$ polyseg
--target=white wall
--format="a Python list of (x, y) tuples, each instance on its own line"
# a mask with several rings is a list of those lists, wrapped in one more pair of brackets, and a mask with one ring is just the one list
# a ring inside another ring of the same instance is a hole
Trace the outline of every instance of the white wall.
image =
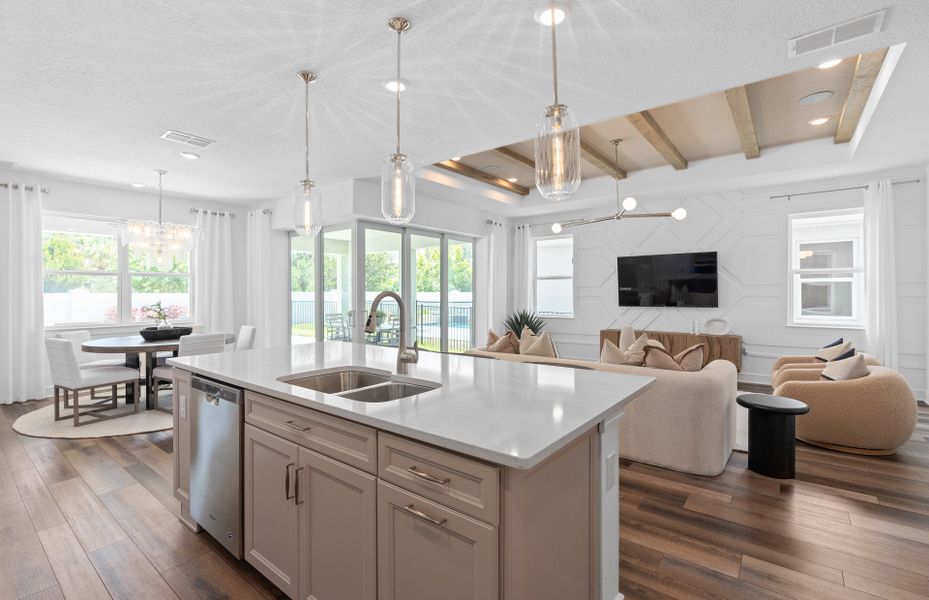
[[(548, 320), (547, 330), (552, 333), (560, 352), (566, 356), (594, 359), (598, 356), (598, 330), (632, 325), (640, 329), (690, 332), (692, 320), (702, 323), (713, 316), (730, 320), (732, 333), (742, 335), (745, 352), (740, 379), (766, 384), (775, 358), (785, 354), (808, 354), (823, 344), (843, 335), (859, 349), (867, 352), (863, 330), (788, 327), (788, 214), (863, 205), (863, 193), (856, 191), (817, 194), (787, 199), (771, 199), (772, 190), (732, 191), (713, 194), (640, 200), (639, 212), (665, 211), (682, 205), (688, 210), (687, 220), (659, 219), (628, 220), (590, 225), (575, 230), (576, 318)], [(920, 397), (925, 397), (927, 329), (926, 318), (926, 189), (925, 182), (895, 185), (900, 371), (908, 378)], [(719, 309), (627, 308), (617, 306), (616, 257), (622, 255), (702, 251), (719, 252), (720, 302)], [(806, 183), (789, 191), (796, 192), (864, 184), (870, 177)], [(548, 215), (544, 223), (534, 218), (533, 235), (550, 235), (549, 224), (556, 219)], [(612, 206), (595, 211), (558, 215), (558, 220), (611, 213)], [(897, 178), (925, 178), (925, 172), (894, 173)]]
[[(0, 182), (14, 182), (47, 187), (50, 193), (42, 194), (43, 209), (65, 213), (123, 219), (157, 219), (157, 189), (138, 190), (127, 185), (125, 189), (89, 183), (59, 179), (50, 176), (15, 170), (0, 170)], [(234, 284), (235, 294), (231, 301), (234, 308), (234, 321), (236, 329), (245, 321), (244, 287), (245, 283), (245, 243), (246, 209), (214, 202), (177, 197), (166, 193), (164, 197), (164, 220), (182, 224), (194, 224), (197, 216), (191, 212), (192, 207), (236, 212), (238, 216), (234, 220), (234, 235), (241, 243), (233, 245)], [(112, 330), (120, 328), (107, 328), (95, 332), (101, 335), (112, 335)]]

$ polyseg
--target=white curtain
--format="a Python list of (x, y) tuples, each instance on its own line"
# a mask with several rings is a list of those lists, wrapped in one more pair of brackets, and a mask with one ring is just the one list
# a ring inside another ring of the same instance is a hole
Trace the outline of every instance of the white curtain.
[(216, 211), (200, 210), (197, 219), (197, 225), (203, 233), (194, 251), (194, 262), (192, 276), (192, 291), (195, 321), (206, 332), (235, 334), (234, 327), (234, 290), (232, 244), (232, 215)]
[(41, 231), (41, 193), (38, 185), (32, 185), (33, 190), (27, 190), (25, 184), (12, 185), (0, 189), (3, 205), (0, 214), (0, 244), (4, 248), (0, 254), (0, 319), (4, 323), (0, 328), (0, 405), (44, 397), (50, 381), (44, 347), (42, 236)]
[(488, 259), (487, 263), (488, 273), (488, 327), (496, 331), (500, 329), (502, 323), (506, 316), (507, 306), (507, 276), (509, 256), (508, 251), (508, 238), (506, 226), (496, 221), (487, 221)]
[(511, 292), (511, 311), (531, 309), (532, 289), (532, 281), (531, 226), (527, 225), (514, 226), (513, 239), (513, 268), (510, 278), (512, 287)]
[(271, 305), (271, 216), (268, 210), (257, 210), (248, 212), (246, 234), (246, 323), (257, 327), (255, 347), (270, 347), (272, 338), (273, 319)]
[(864, 222), (865, 238), (866, 308), (866, 332), (868, 351), (889, 368), (897, 369), (897, 324), (894, 222), (893, 187), (889, 178), (869, 184), (865, 200)]

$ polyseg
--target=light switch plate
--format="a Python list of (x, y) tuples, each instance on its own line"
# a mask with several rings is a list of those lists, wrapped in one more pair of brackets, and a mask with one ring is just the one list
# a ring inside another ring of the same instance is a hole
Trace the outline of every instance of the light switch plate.
[(607, 489), (612, 488), (617, 482), (617, 457), (615, 453), (611, 453), (606, 458), (607, 461), (606, 484)]
[(178, 408), (179, 414), (179, 418), (187, 419), (187, 398), (184, 396), (179, 396)]

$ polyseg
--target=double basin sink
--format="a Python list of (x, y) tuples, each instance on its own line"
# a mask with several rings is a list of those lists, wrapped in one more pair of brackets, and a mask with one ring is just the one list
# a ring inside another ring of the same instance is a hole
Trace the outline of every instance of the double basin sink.
[(292, 375), (280, 378), (279, 381), (292, 385), (356, 401), (374, 403), (396, 400), (421, 394), (439, 388), (441, 384), (420, 380), (412, 380), (402, 379), (386, 371), (359, 367), (345, 367), (304, 374)]

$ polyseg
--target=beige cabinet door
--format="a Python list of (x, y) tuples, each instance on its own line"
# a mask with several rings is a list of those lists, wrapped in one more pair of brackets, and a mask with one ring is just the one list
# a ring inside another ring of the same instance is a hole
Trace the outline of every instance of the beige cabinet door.
[(377, 576), (376, 477), (304, 448), (299, 448), (296, 497), (300, 536), (299, 556), (300, 598), (306, 600), (377, 600)]
[(244, 507), (245, 559), (291, 598), (298, 598), (298, 508), (294, 501), (298, 455), (298, 446), (247, 424), (244, 427)]
[(378, 488), (378, 600), (494, 600), (498, 598), (498, 538), (496, 528), (379, 480)]

